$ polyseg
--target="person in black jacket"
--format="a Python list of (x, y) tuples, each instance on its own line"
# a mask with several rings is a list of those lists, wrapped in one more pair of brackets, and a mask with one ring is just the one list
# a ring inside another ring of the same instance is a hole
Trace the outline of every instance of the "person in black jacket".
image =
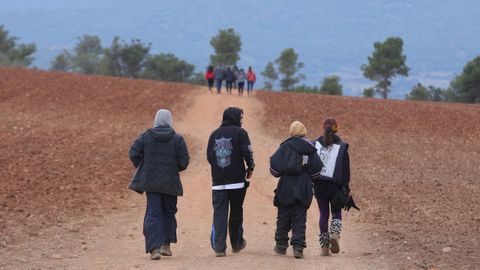
[[(249, 182), (246, 180), (251, 178), (254, 168), (253, 152), (248, 134), (242, 127), (243, 110), (235, 107), (230, 107), (224, 111), (223, 118), (221, 126), (210, 135), (207, 148), (207, 159), (211, 166), (212, 184), (213, 225), (211, 235), (211, 244), (216, 256), (221, 257), (226, 256), (226, 248), (227, 226), (229, 233), (232, 250), (235, 254), (245, 248), (246, 242), (243, 236), (243, 203)], [(230, 208), (230, 215), (228, 219), (229, 206)]]
[(275, 177), (281, 177), (275, 191), (274, 204), (278, 209), (277, 218), (277, 226), (275, 234), (275, 239), (276, 243), (274, 250), (277, 254), (284, 255), (288, 246), (288, 232), (292, 229), (292, 235), (290, 243), (293, 247), (293, 253), (295, 257), (299, 259), (303, 258), (303, 250), (306, 246), (305, 237), (307, 210), (310, 206), (313, 196), (312, 180), (314, 181), (318, 179), (322, 168), (322, 164), (317, 154), (314, 146), (305, 138), (307, 131), (303, 124), (298, 121), (294, 121), (290, 127), (290, 133), (291, 137), (282, 143), (278, 149), (270, 159), (270, 172)]
[[(318, 154), (324, 165), (321, 173), (320, 180), (314, 183), (315, 196), (317, 201), (320, 213), (320, 222), (319, 220), (321, 253), (322, 256), (329, 256), (330, 252), (336, 254), (340, 252), (339, 241), (342, 224), (342, 218), (341, 211), (344, 205), (338, 204), (337, 195), (342, 193), (348, 198), (350, 191), (349, 185), (350, 179), (350, 164), (348, 152), (349, 145), (345, 142), (336, 134), (339, 129), (339, 126), (335, 118), (327, 118), (324, 122), (324, 135), (319, 137), (314, 143)], [(332, 218), (329, 231), (328, 225), (330, 210), (331, 206)]]
[(176, 230), (177, 225), (175, 217), (177, 210), (177, 196), (183, 196), (183, 190), (179, 174), (179, 172), (185, 170), (189, 163), (189, 155), (187, 147), (183, 137), (175, 132), (173, 128), (173, 122), (171, 114), (168, 110), (162, 109), (156, 113), (154, 124), (154, 128), (149, 129), (140, 135), (135, 141), (131, 147), (129, 152), (129, 156), (136, 170), (131, 182), (129, 188), (140, 193), (146, 192), (147, 202), (143, 231), (145, 238), (146, 252), (151, 254), (151, 260), (157, 260), (162, 256), (173, 256), (170, 247), (170, 243), (177, 243)]

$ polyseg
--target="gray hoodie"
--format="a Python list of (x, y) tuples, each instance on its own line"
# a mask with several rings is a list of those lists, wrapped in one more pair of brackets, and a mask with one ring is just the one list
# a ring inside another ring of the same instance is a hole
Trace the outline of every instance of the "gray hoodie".
[(154, 127), (162, 126), (166, 126), (167, 125), (171, 128), (173, 129), (173, 121), (172, 117), (171, 112), (165, 109), (161, 109), (157, 111), (154, 122)]

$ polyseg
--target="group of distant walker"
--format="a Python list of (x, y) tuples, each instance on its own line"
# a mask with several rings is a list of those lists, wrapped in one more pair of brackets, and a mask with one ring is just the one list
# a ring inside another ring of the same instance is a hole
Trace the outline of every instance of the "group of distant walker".
[(245, 80), (247, 83), (247, 95), (250, 96), (253, 90), (253, 86), (256, 80), (256, 75), (251, 66), (248, 69), (246, 73), (245, 73), (244, 69), (240, 69), (236, 66), (228, 66), (220, 64), (215, 67), (214, 68), (212, 64), (208, 66), (205, 74), (205, 78), (207, 82), (209, 91), (211, 93), (213, 92), (212, 89), (215, 83), (217, 94), (220, 94), (222, 89), (223, 81), (225, 81), (225, 85), (227, 93), (230, 94), (232, 93), (232, 88), (238, 88), (238, 95), (243, 95)]

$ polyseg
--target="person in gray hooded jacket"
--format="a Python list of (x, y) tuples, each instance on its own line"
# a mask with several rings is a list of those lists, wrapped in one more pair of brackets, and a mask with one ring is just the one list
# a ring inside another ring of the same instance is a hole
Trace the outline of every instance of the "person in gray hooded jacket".
[(154, 124), (154, 128), (149, 129), (140, 135), (135, 141), (131, 147), (129, 152), (129, 156), (136, 170), (131, 182), (129, 188), (140, 193), (146, 192), (147, 202), (143, 231), (145, 238), (145, 242), (146, 252), (151, 254), (151, 260), (157, 260), (162, 256), (171, 256), (170, 243), (177, 243), (176, 230), (177, 225), (175, 217), (177, 210), (177, 196), (183, 196), (183, 190), (179, 174), (179, 172), (185, 170), (189, 163), (189, 153), (184, 138), (173, 129), (173, 122), (171, 114), (168, 110), (162, 109), (156, 113)]

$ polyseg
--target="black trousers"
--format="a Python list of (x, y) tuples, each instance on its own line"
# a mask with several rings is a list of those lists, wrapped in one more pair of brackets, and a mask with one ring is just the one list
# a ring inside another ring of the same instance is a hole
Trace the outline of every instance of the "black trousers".
[[(246, 193), (246, 188), (241, 189), (219, 190), (212, 190), (212, 203), (214, 211), (211, 238), (211, 243), (212, 249), (216, 252), (222, 252), (226, 250), (227, 225), (230, 238), (230, 242), (233, 249), (237, 249), (242, 245), (244, 240), (243, 235), (243, 204)], [(229, 213), (229, 207), (230, 209), (230, 216)]]
[(305, 238), (306, 224), (307, 208), (298, 202), (297, 204), (291, 206), (281, 207), (278, 208), (277, 219), (277, 226), (275, 234), (275, 239), (277, 246), (281, 249), (286, 249), (288, 246), (288, 241), (289, 239), (288, 234), (291, 229), (292, 231), (292, 235), (290, 243), (295, 250), (303, 250), (306, 246)]
[(238, 85), (238, 93), (241, 95), (243, 95), (244, 86), (244, 82), (239, 82)]

